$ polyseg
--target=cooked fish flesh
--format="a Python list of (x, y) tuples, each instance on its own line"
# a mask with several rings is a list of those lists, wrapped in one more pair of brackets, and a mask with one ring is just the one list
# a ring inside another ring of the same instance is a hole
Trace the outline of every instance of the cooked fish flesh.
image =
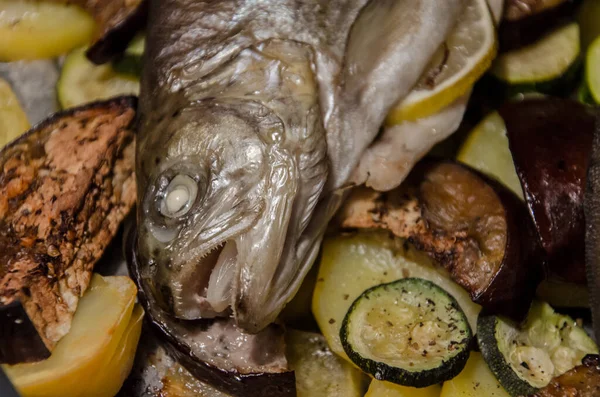
[[(121, 222), (136, 201), (134, 166), (133, 120), (135, 115), (135, 99), (126, 97), (90, 105), (55, 115), (0, 151), (0, 273), (0, 308), (19, 301), (49, 351), (68, 331), (79, 300), (88, 286), (93, 266), (116, 233)], [(7, 336), (0, 344), (0, 356), (11, 350), (4, 343), (11, 343)], [(2, 329), (10, 328), (9, 320), (3, 319)], [(0, 362), (21, 361), (10, 358), (0, 357)]]
[(326, 224), (339, 205), (363, 152), (373, 141), (390, 108), (408, 94), (455, 23), (467, 1), (459, 0), (439, 2), (416, 0), (231, 0), (215, 1), (167, 0), (151, 2), (145, 63), (153, 66), (144, 69), (140, 101), (140, 129), (137, 148), (138, 215), (138, 254), (144, 265), (143, 277), (149, 280), (163, 309), (181, 319), (198, 319), (232, 314), (239, 327), (255, 333), (273, 321), (298, 288), (315, 258)]

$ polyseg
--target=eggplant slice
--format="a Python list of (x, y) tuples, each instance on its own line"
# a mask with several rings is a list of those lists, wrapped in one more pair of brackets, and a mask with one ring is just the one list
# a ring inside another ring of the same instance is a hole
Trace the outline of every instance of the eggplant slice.
[(533, 219), (541, 244), (547, 256), (549, 277), (579, 284), (586, 284), (585, 257), (585, 225), (583, 201), (594, 133), (595, 117), (593, 109), (577, 102), (555, 98), (539, 98), (505, 104), (499, 111), (506, 124), (509, 146), (530, 214)]
[(68, 331), (79, 300), (88, 286), (93, 267), (117, 231), (121, 222), (134, 205), (136, 197), (134, 171), (134, 138), (132, 126), (135, 115), (136, 99), (132, 97), (121, 97), (59, 113), (44, 121), (0, 151), (0, 363), (12, 364), (39, 360), (47, 357), (55, 345)]
[(576, 367), (562, 375), (552, 380), (547, 386), (529, 397), (596, 397), (600, 395), (600, 356), (596, 355), (588, 355), (582, 359), (582, 364)]
[(139, 299), (145, 309), (147, 318), (162, 338), (167, 341), (167, 349), (184, 367), (198, 379), (234, 396), (292, 397), (296, 395), (294, 373), (288, 369), (285, 351), (284, 330), (282, 326), (273, 324), (256, 334), (246, 333), (236, 326), (233, 318), (225, 318), (189, 321), (177, 319), (168, 315), (154, 297), (160, 295), (153, 293), (150, 275), (151, 267), (139, 262), (136, 252), (136, 229), (132, 226), (126, 235), (125, 250), (130, 273), (137, 285)]
[(448, 161), (435, 162), (424, 162), (416, 166), (400, 188), (386, 193), (377, 192), (364, 188), (358, 188), (350, 196), (338, 215), (341, 228), (378, 228), (387, 230), (425, 252), (450, 273), (451, 278), (469, 292), (473, 301), (481, 305), (491, 313), (503, 314), (519, 320), (526, 315), (537, 285), (542, 277), (540, 251), (532, 224), (523, 203), (511, 192), (495, 181), (466, 166)]
[(578, 8), (582, 2), (581, 0), (507, 0), (504, 9), (504, 17), (500, 25), (498, 33), (499, 37), (499, 46), (501, 52), (514, 50), (531, 44), (538, 40), (548, 33), (560, 26), (574, 20), (574, 16)]

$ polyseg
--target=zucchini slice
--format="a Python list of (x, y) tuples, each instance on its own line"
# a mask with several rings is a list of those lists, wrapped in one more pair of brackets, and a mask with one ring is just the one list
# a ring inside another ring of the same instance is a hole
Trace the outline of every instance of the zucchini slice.
[(360, 371), (333, 353), (329, 349), (323, 336), (319, 334), (288, 329), (286, 333), (286, 354), (291, 368), (295, 372), (297, 397), (362, 397), (364, 393), (366, 376)]
[(86, 57), (84, 48), (80, 48), (73, 51), (66, 57), (57, 86), (58, 97), (60, 104), (63, 109), (69, 108), (100, 100), (108, 99), (114, 97), (124, 95), (139, 95), (139, 80), (132, 76), (116, 73), (111, 64), (107, 64), (98, 66), (89, 61)]
[(513, 396), (530, 395), (549, 384), (553, 378), (565, 373), (581, 363), (582, 358), (589, 354), (596, 354), (598, 349), (594, 342), (576, 322), (568, 316), (555, 313), (551, 306), (544, 302), (534, 301), (525, 324), (521, 327), (505, 318), (493, 316), (480, 316), (478, 320), (477, 335), (480, 350), (486, 362), (506, 391)]
[(467, 318), (456, 300), (444, 290), (430, 281), (418, 278), (406, 278), (391, 283), (378, 285), (367, 290), (355, 300), (345, 317), (340, 332), (340, 336), (345, 352), (357, 366), (377, 379), (412, 387), (426, 387), (451, 379), (460, 373), (469, 358), (469, 345), (472, 335)]
[(523, 48), (502, 54), (495, 60), (490, 71), (492, 76), (505, 86), (508, 96), (525, 92), (537, 92), (551, 94), (568, 92), (577, 78), (582, 65), (580, 53), (580, 37), (579, 26), (576, 22), (561, 27), (545, 36), (536, 42)]
[(482, 307), (472, 302), (468, 292), (452, 280), (444, 270), (439, 267), (435, 267), (427, 256), (410, 245), (386, 232), (372, 230), (348, 235), (333, 236), (325, 240), (312, 301), (312, 310), (319, 327), (333, 352), (349, 361), (340, 341), (340, 328), (344, 318), (353, 301), (369, 288), (384, 283), (388, 283), (402, 278), (417, 277), (432, 281), (454, 296), (467, 316), (472, 329), (476, 328), (478, 314)]

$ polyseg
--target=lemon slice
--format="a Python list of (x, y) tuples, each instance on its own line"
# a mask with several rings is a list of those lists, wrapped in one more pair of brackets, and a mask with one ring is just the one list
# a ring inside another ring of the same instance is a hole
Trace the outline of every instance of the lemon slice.
[(496, 35), (494, 22), (488, 7), (486, 0), (469, 0), (453, 31), (434, 57), (426, 71), (410, 94), (398, 103), (389, 113), (386, 122), (389, 125), (399, 124), (403, 121), (410, 121), (429, 116), (448, 106), (461, 96), (465, 94), (490, 66), (496, 54)]
[(474, 168), (498, 180), (523, 199), (523, 193), (521, 185), (517, 175), (509, 147), (505, 123), (498, 113), (494, 112), (489, 115), (472, 130), (459, 150), (457, 160)]
[(588, 91), (595, 103), (600, 104), (600, 36), (597, 39), (593, 41), (588, 50), (586, 58), (586, 73), (585, 78)]
[(16, 96), (7, 82), (0, 78), (0, 148), (7, 144), (29, 129), (30, 126), (26, 114), (22, 109)]

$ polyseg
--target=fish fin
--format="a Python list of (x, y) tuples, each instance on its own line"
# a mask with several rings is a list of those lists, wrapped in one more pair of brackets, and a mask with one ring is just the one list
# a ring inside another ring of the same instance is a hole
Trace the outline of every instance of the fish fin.
[(588, 286), (594, 331), (597, 342), (600, 342), (600, 111), (597, 111), (596, 124), (592, 149), (592, 153), (588, 169), (586, 189), (584, 199), (584, 208), (586, 228), (585, 245), (585, 258)]

